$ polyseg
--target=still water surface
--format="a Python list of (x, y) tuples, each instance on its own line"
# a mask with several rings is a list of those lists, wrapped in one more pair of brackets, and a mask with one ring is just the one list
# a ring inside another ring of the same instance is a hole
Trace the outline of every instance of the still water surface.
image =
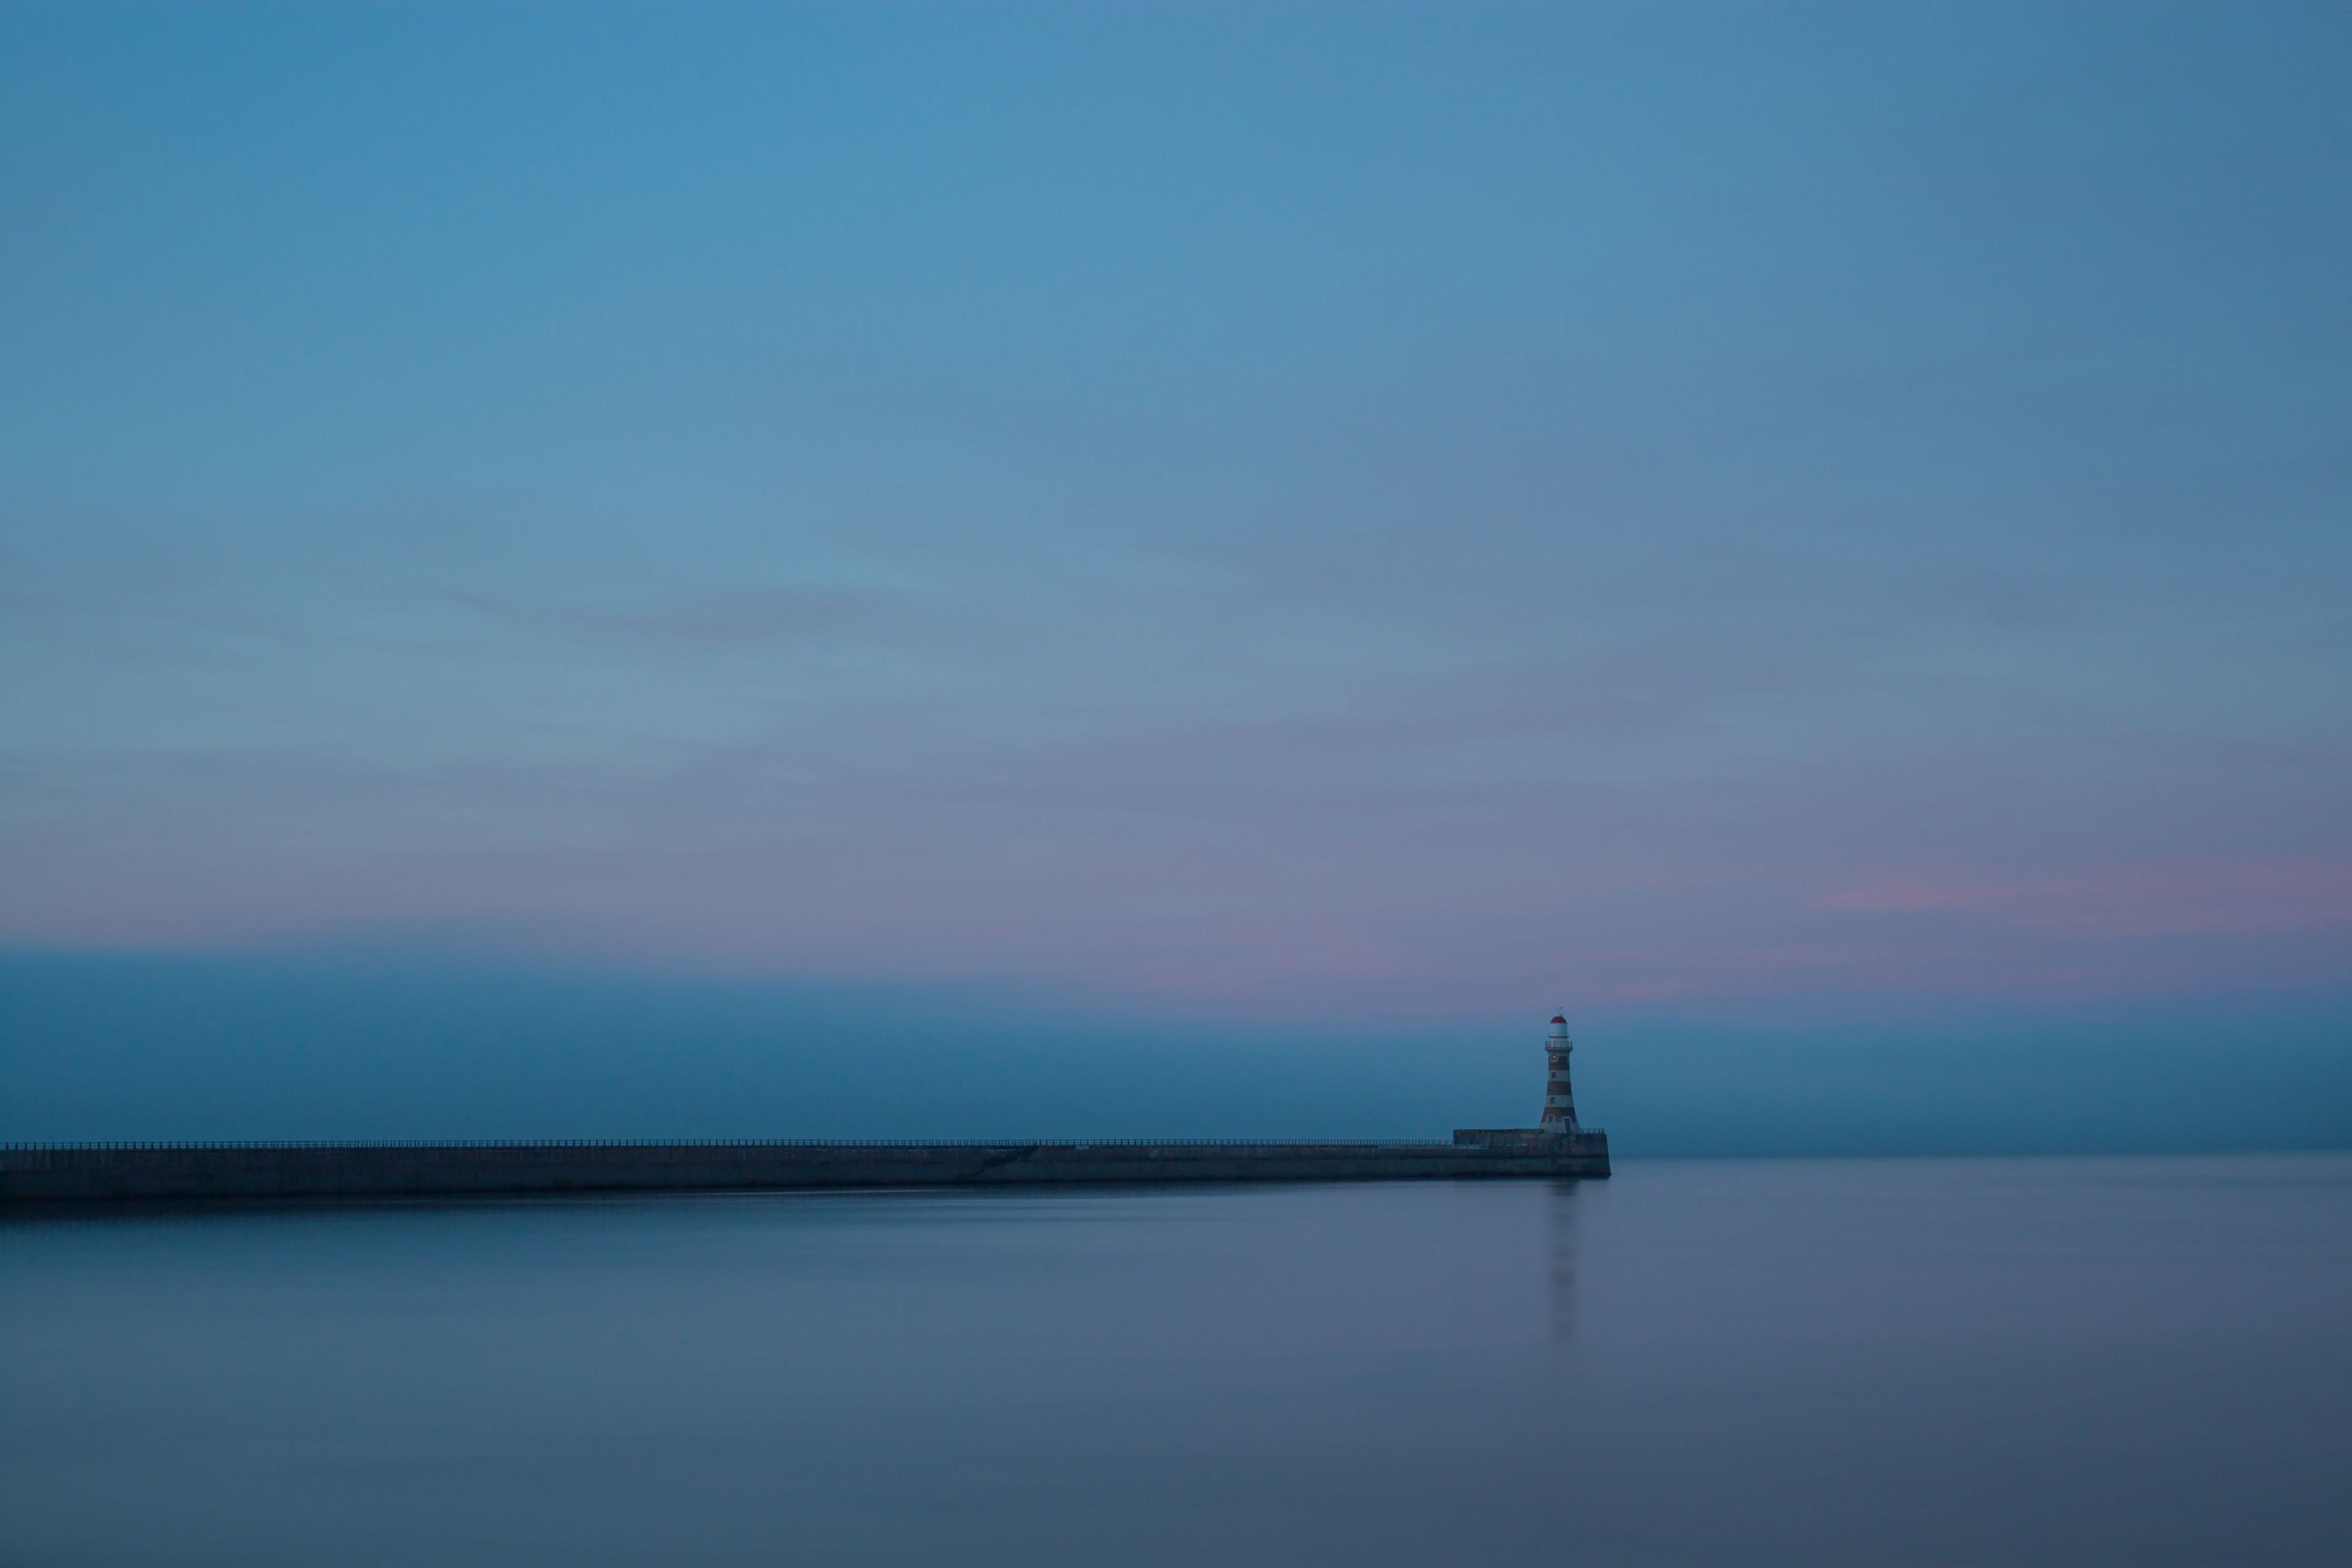
[(825, 1563), (2352, 1563), (2352, 1156), (2155, 1160), (1623, 1163), (1614, 1181), (987, 1194), (765, 1195), (299, 1210), (0, 1223), (0, 1562), (8, 1564)]

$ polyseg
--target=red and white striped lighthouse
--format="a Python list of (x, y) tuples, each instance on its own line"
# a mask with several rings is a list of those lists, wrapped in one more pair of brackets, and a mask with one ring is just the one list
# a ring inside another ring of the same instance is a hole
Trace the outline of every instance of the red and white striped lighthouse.
[(1579, 1131), (1570, 1083), (1570, 1058), (1572, 1047), (1564, 1016), (1556, 1016), (1550, 1020), (1546, 1047), (1548, 1054), (1548, 1082), (1540, 1131), (1547, 1133), (1564, 1134)]

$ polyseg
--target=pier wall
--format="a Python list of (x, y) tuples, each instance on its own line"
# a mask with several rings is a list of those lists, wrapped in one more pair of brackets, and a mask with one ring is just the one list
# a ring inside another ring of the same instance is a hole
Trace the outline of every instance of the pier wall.
[(1231, 1183), (1606, 1176), (1609, 1170), (1606, 1135), (1596, 1132), (1515, 1142), (1097, 1142), (880, 1143), (757, 1142), (610, 1142), (110, 1144), (0, 1146), (0, 1205), (149, 1201), (374, 1198), (434, 1195), (1205, 1182)]

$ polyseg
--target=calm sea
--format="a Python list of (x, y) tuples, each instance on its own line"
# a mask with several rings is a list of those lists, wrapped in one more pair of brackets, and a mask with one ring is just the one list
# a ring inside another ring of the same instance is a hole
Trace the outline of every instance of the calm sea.
[(7, 1564), (1400, 1563), (2352, 1563), (2352, 1156), (2158, 1160), (1623, 1163), (1614, 1181), (1002, 1194), (772, 1195), (278, 1211), (0, 1224), (0, 1562)]

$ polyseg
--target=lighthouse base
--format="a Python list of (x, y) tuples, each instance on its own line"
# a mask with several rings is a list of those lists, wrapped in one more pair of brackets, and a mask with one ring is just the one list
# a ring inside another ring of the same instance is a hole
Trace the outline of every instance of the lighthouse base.
[(1455, 1129), (1452, 1139), (1456, 1146), (1550, 1152), (1562, 1157), (1598, 1158), (1605, 1171), (1607, 1160), (1607, 1133), (1598, 1130), (1578, 1129), (1562, 1133), (1541, 1128), (1528, 1129)]

